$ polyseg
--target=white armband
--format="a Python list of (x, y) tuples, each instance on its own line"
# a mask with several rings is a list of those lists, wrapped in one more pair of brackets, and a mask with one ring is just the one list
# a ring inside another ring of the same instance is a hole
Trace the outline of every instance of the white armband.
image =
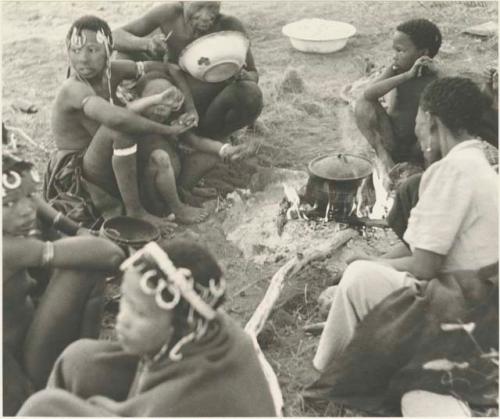
[(113, 149), (113, 155), (115, 156), (122, 157), (132, 155), (136, 153), (137, 151), (137, 144), (134, 144), (133, 146), (125, 148), (117, 149)]

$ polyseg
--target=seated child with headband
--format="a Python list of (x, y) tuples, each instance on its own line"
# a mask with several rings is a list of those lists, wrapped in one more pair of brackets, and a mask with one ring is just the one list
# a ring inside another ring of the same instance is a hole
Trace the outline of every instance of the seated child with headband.
[(48, 388), (32, 396), (18, 413), (22, 416), (136, 416), (140, 417), (215, 416), (274, 416), (276, 412), (271, 394), (251, 340), (225, 313), (218, 309), (224, 299), (225, 285), (219, 266), (206, 249), (192, 242), (180, 240), (174, 240), (164, 247), (151, 242), (123, 263), (121, 268), (123, 272), (122, 295), (116, 325), (118, 342), (81, 340), (69, 346), (56, 363), (49, 380)]
[[(83, 16), (72, 24), (66, 37), (66, 45), (69, 64), (68, 76), (57, 93), (53, 106), (51, 124), (57, 149), (51, 157), (48, 165), (44, 188), (44, 197), (47, 202), (63, 211), (73, 219), (91, 224), (101, 215), (105, 218), (123, 214), (146, 220), (160, 226), (168, 227), (168, 221), (159, 218), (146, 211), (139, 197), (136, 154), (137, 144), (143, 136), (151, 134), (173, 137), (191, 128), (185, 125), (170, 126), (147, 119), (118, 104), (117, 87), (123, 80), (137, 78), (142, 74), (154, 70), (168, 73), (184, 93), (187, 102), (193, 101), (181, 73), (168, 64), (153, 62), (137, 63), (125, 60), (112, 61), (113, 41), (109, 25), (100, 18), (93, 16)], [(89, 197), (88, 188), (93, 182), (91, 176), (95, 163), (92, 155), (87, 152), (90, 144), (111, 141), (113, 153), (106, 163), (111, 169), (118, 186), (118, 198), (115, 203), (104, 194), (98, 203)]]
[[(246, 149), (245, 145), (234, 146), (200, 136), (190, 130), (178, 136), (178, 143), (174, 138), (153, 134), (142, 136), (137, 145), (137, 154), (139, 186), (142, 201), (149, 212), (158, 216), (164, 216), (171, 211), (175, 216), (175, 221), (182, 224), (189, 224), (202, 221), (208, 214), (205, 209), (194, 207), (201, 203), (183, 186), (187, 183), (191, 183), (192, 172), (200, 159), (216, 162), (220, 159), (231, 161), (237, 160)], [(189, 113), (185, 113), (184, 104), (184, 96), (167, 75), (161, 72), (153, 71), (144, 75), (137, 83), (135, 89), (140, 98), (127, 104), (127, 108), (151, 120), (162, 124), (191, 126), (193, 122)], [(86, 170), (86, 176), (95, 185), (108, 191), (114, 191), (113, 195), (118, 196), (118, 188), (109, 162), (112, 158), (113, 146), (110, 140), (103, 139), (104, 141), (94, 142), (88, 147), (87, 154), (94, 164)], [(190, 150), (182, 149), (178, 145), (187, 146)]]
[[(87, 231), (51, 208), (35, 195), (39, 179), (31, 163), (20, 160), (4, 152), (2, 160), (3, 232), (3, 366), (4, 370), (3, 393), (3, 412), (7, 415), (14, 415), (27, 397), (33, 392), (44, 387), (54, 362), (67, 345), (81, 337), (95, 337), (99, 334), (105, 277), (106, 272), (117, 268), (124, 255), (120, 248), (109, 241), (88, 235)], [(50, 278), (46, 289), (35, 306), (31, 295), (35, 281), (27, 270), (35, 268), (48, 269)], [(43, 241), (39, 238), (38, 221), (42, 221), (63, 233), (78, 237), (68, 237), (53, 241)]]

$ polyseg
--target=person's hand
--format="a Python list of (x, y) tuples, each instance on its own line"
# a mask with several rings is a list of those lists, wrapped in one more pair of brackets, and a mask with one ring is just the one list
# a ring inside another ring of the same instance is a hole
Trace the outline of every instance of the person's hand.
[(187, 112), (183, 114), (176, 120), (179, 124), (187, 126), (191, 128), (196, 127), (198, 124), (198, 115), (191, 112)]
[(155, 104), (162, 104), (170, 107), (174, 111), (178, 111), (182, 106), (184, 102), (184, 96), (180, 90), (173, 85), (162, 92), (155, 95)]
[(433, 73), (437, 73), (438, 69), (436, 64), (434, 60), (427, 56), (422, 56), (416, 60), (411, 69), (407, 73), (410, 78), (420, 77), (424, 68)]
[(167, 52), (166, 36), (163, 34), (156, 34), (148, 39), (147, 49), (147, 53), (152, 56), (155, 57), (159, 56), (163, 57)]
[(170, 131), (170, 134), (175, 135), (179, 135), (191, 129), (197, 125), (197, 122), (193, 116), (193, 115), (185, 113), (175, 120), (171, 122), (171, 123), (168, 127)]
[(484, 80), (483, 87), (483, 91), (486, 95), (492, 99), (496, 99), (498, 92), (498, 72), (496, 68), (488, 68), (482, 73)]
[(238, 145), (224, 144), (220, 150), (219, 155), (224, 162), (234, 162), (239, 160), (244, 157), (245, 153), (247, 147), (243, 143), (242, 145)]
[(194, 127), (197, 127), (199, 122), (199, 117), (198, 113), (194, 107), (189, 109), (188, 110), (187, 108), (185, 113), (178, 118), (181, 119), (186, 123), (187, 122)]

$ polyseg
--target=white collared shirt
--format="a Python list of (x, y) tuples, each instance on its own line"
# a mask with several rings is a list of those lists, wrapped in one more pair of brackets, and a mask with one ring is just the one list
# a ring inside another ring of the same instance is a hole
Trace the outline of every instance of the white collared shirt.
[(467, 269), (474, 270), (498, 261), (498, 177), (486, 159), (481, 149), (479, 140), (468, 140), (458, 144), (441, 160), (432, 164), (423, 174), (419, 189), (419, 200), (416, 206), (412, 209), (404, 238), (413, 250), (417, 248), (433, 252), (445, 256), (442, 272)]

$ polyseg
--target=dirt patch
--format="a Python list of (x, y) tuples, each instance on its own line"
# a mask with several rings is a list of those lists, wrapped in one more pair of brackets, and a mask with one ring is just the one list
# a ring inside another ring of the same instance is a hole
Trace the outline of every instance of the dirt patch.
[[(224, 269), (229, 285), (227, 309), (243, 326), (262, 297), (272, 276), (293, 254), (311, 243), (301, 238), (319, 233), (307, 230), (307, 223), (291, 222), (286, 225), (282, 236), (278, 241), (273, 218), (282, 194), (282, 178), (301, 180), (308, 161), (320, 155), (346, 151), (372, 157), (372, 152), (355, 127), (351, 109), (340, 97), (341, 88), (363, 76), (368, 65), (378, 68), (388, 63), (392, 56), (391, 37), (395, 26), (406, 19), (424, 17), (436, 22), (443, 31), (444, 45), (437, 57), (441, 66), (451, 74), (478, 73), (488, 64), (497, 62), (498, 40), (496, 36), (485, 38), (467, 36), (461, 33), (463, 28), (491, 20), (498, 12), (496, 2), (382, 2), (376, 1), (304, 2), (257, 2), (228, 2), (223, 4), (224, 12), (240, 17), (248, 29), (264, 95), (265, 106), (258, 128), (240, 133), (242, 141), (256, 141), (260, 143), (259, 157), (248, 165), (219, 166), (207, 182), (218, 187), (222, 198), (235, 187), (255, 191), (251, 197), (235, 198), (230, 209), (220, 198), (221, 210), (203, 224), (179, 231), (177, 235), (187, 235), (207, 245), (216, 256)], [(54, 147), (50, 130), (50, 109), (57, 90), (65, 78), (67, 65), (64, 49), (64, 36), (74, 18), (91, 12), (107, 19), (113, 29), (141, 14), (151, 6), (153, 2), (67, 2), (62, 6), (60, 2), (3, 2), (2, 7), (2, 41), (3, 119), (10, 125), (21, 127), (39, 144), (51, 151)], [(302, 332), (303, 325), (323, 319), (317, 309), (316, 298), (323, 289), (337, 280), (351, 249), (362, 249), (379, 255), (396, 239), (391, 233), (378, 230), (367, 230), (328, 260), (313, 263), (287, 283), (280, 306), (273, 314), (261, 338), (266, 354), (278, 375), (285, 399), (286, 414), (296, 416), (350, 416), (363, 414), (333, 406), (304, 404), (299, 389), (313, 379), (311, 364), (318, 338)], [(281, 34), (282, 26), (297, 19), (319, 17), (349, 22), (357, 28), (357, 33), (344, 50), (328, 55), (313, 55), (296, 52)], [(39, 171), (45, 170), (48, 154), (33, 144), (20, 144), (21, 152), (36, 162)], [(276, 179), (275, 189), (264, 192), (268, 173), (261, 167), (292, 169)], [(31, 102), (40, 110), (34, 114), (27, 114), (14, 110), (11, 105), (19, 98)], [(113, 314), (117, 304), (109, 303), (104, 335), (112, 339)], [(110, 282), (109, 296), (116, 294), (118, 284)], [(264, 180), (259, 188), (259, 176), (252, 178), (258, 170)]]

